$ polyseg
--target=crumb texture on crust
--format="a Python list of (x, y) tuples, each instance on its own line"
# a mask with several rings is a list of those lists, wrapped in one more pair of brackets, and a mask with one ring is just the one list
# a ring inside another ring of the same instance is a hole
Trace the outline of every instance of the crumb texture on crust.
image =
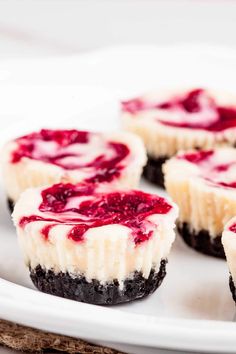
[(232, 282), (236, 285), (236, 218), (235, 216), (225, 225), (224, 230), (222, 236), (222, 242), (224, 249), (227, 261), (227, 264), (232, 278)]
[(149, 181), (153, 183), (162, 188), (164, 188), (164, 175), (162, 169), (163, 165), (166, 161), (169, 158), (165, 157), (155, 159), (151, 157), (148, 156), (148, 160), (146, 165), (143, 170), (143, 176)]
[(214, 238), (211, 238), (208, 231), (204, 230), (202, 230), (199, 232), (195, 232), (188, 224), (184, 223), (178, 225), (178, 231), (186, 243), (187, 244), (191, 247), (200, 252), (204, 254), (213, 256), (218, 258), (222, 258), (225, 259), (225, 254), (221, 240), (221, 235)]
[(232, 276), (230, 276), (229, 279), (229, 284), (233, 299), (235, 302), (236, 304), (236, 290), (234, 282)]
[(30, 275), (34, 284), (40, 291), (65, 298), (88, 303), (100, 305), (113, 305), (132, 301), (143, 298), (153, 293), (161, 284), (166, 274), (166, 260), (161, 260), (160, 267), (157, 271), (153, 269), (151, 271), (148, 278), (143, 277), (142, 272), (135, 272), (128, 278), (124, 280), (121, 288), (118, 280), (115, 279), (105, 284), (101, 284), (97, 279), (92, 279), (89, 283), (86, 278), (82, 276), (77, 277), (73, 277), (68, 273), (63, 273), (61, 272), (56, 274), (52, 271), (43, 269), (39, 264), (35, 269), (30, 269)]

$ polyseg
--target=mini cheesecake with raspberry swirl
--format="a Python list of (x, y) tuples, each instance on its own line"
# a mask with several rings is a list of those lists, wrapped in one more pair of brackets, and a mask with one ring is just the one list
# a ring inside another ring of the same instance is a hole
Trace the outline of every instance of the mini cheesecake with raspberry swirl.
[(139, 135), (143, 140), (148, 152), (148, 162), (144, 170), (144, 176), (151, 181), (163, 187), (163, 181), (162, 165), (166, 160), (174, 155), (180, 150), (185, 150), (198, 148), (203, 149), (210, 149), (223, 144), (231, 146), (235, 146), (236, 142), (236, 96), (204, 89), (199, 88), (170, 92), (160, 92), (152, 93), (122, 103), (122, 120), (124, 128)]
[(6, 144), (2, 152), (2, 163), (3, 173), (7, 194), (10, 204), (14, 204), (22, 192), (27, 188), (62, 182), (66, 182), (77, 183), (81, 181), (91, 183), (107, 182), (126, 187), (136, 187), (139, 181), (142, 170), (146, 162), (146, 155), (144, 146), (140, 138), (132, 134), (120, 132), (116, 133), (94, 133), (85, 131), (71, 130), (50, 130), (42, 129), (41, 131), (32, 133), (18, 138)]
[(222, 236), (222, 242), (224, 249), (228, 266), (230, 274), (229, 279), (230, 288), (232, 295), (233, 298), (236, 304), (236, 217), (233, 217), (225, 226)]
[(83, 302), (108, 305), (131, 301), (145, 297), (154, 292), (161, 283), (166, 273), (165, 267), (167, 258), (175, 237), (174, 228), (177, 215), (177, 206), (165, 198), (135, 190), (114, 190), (110, 185), (100, 184), (64, 184), (60, 183), (46, 188), (31, 188), (22, 193), (14, 208), (13, 218), (26, 264), (29, 268), (32, 281), (38, 289), (44, 292)]
[(180, 208), (180, 214), (178, 224), (179, 231), (186, 243), (200, 252), (223, 258), (225, 257), (221, 241), (221, 237), (224, 226), (236, 213), (236, 149), (228, 147), (223, 147), (210, 150), (206, 150), (183, 152), (172, 158), (166, 162), (163, 169), (165, 176), (165, 186), (167, 191)]

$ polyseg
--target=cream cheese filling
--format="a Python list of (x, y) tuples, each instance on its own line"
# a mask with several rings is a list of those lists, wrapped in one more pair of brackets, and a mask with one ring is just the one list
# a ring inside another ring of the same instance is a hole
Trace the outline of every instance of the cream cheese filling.
[(81, 243), (67, 237), (68, 232), (73, 227), (70, 225), (60, 224), (51, 229), (46, 240), (41, 231), (44, 226), (48, 225), (48, 221), (37, 221), (29, 223), (23, 228), (19, 226), (19, 222), (22, 216), (33, 215), (42, 215), (38, 208), (41, 201), (41, 197), (38, 189), (27, 189), (21, 196), (15, 207), (13, 214), (13, 220), (17, 229), (18, 239), (24, 258), (26, 265), (33, 269), (38, 265), (47, 270), (52, 270), (55, 272), (68, 272), (73, 276), (84, 275), (87, 280), (96, 279), (103, 283), (118, 279), (121, 285), (125, 279), (130, 277), (135, 271), (142, 272), (144, 277), (147, 279), (152, 269), (159, 271), (160, 261), (167, 258), (174, 240), (175, 236), (174, 228), (177, 215), (177, 208), (174, 204), (170, 202), (173, 207), (167, 214), (153, 214), (147, 218), (154, 226), (154, 233), (148, 240), (136, 245), (131, 236), (131, 228), (118, 224), (113, 224), (89, 228), (84, 235), (84, 239)]
[(236, 181), (236, 149), (230, 148), (223, 148), (221, 149), (216, 149), (212, 158), (216, 166), (223, 166), (231, 161), (233, 164), (226, 173), (223, 171), (217, 174), (214, 170), (214, 165), (211, 169), (215, 172), (211, 172), (210, 161), (206, 162), (205, 168), (177, 157), (182, 155), (181, 153), (175, 157), (171, 159), (164, 165), (163, 169), (165, 177), (165, 186), (169, 194), (179, 207), (180, 212), (179, 219), (179, 223), (187, 223), (193, 231), (200, 232), (202, 229), (208, 231), (211, 237), (214, 238), (221, 235), (225, 224), (236, 214), (236, 188), (227, 188), (216, 183), (225, 182), (230, 183)]

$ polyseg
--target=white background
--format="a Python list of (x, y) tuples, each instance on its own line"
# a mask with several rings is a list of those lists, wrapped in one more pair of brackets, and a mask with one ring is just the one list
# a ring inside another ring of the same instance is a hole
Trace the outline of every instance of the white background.
[(0, 0), (0, 57), (38, 56), (39, 55), (60, 54), (64, 55), (86, 50), (92, 50), (98, 47), (114, 44), (135, 43), (145, 43), (166, 44), (181, 42), (201, 42), (236, 46), (236, 0), (161, 0), (34, 0)]
[[(84, 51), (89, 51), (104, 46), (128, 43), (176, 44), (180, 42), (194, 42), (227, 45), (236, 47), (236, 1), (192, 0), (185, 1), (173, 0), (158, 1), (152, 0), (39, 0), (32, 1), (20, 0), (0, 0), (0, 59), (38, 56), (67, 55)], [(157, 354), (167, 353), (166, 351), (161, 351)], [(1, 348), (0, 353), (6, 353)]]

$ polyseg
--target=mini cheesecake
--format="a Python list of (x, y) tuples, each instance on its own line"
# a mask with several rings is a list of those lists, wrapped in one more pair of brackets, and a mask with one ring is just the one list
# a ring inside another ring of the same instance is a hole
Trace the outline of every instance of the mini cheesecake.
[(161, 283), (166, 273), (165, 267), (168, 255), (175, 237), (174, 228), (177, 215), (177, 208), (174, 203), (161, 197), (135, 190), (114, 190), (109, 184), (64, 184), (60, 183), (49, 187), (31, 188), (22, 193), (14, 208), (13, 220), (16, 227), (19, 241), (26, 264), (29, 268), (32, 281), (39, 290), (51, 294), (79, 301), (96, 304), (109, 305), (126, 302), (145, 297), (154, 292)]
[(148, 156), (148, 161), (144, 171), (144, 176), (149, 180), (163, 187), (163, 181), (162, 165), (166, 160), (174, 155), (180, 150), (185, 150), (198, 148), (203, 149), (210, 149), (223, 144), (231, 146), (235, 146), (236, 142), (236, 97), (228, 94), (216, 92), (200, 88), (198, 89), (184, 90), (173, 92), (159, 92), (148, 94), (142, 97), (136, 98), (122, 103), (122, 119), (123, 127), (127, 130), (138, 134), (143, 140), (147, 150)]
[(231, 293), (232, 291), (232, 296), (236, 304), (236, 217), (234, 217), (227, 223), (224, 229), (222, 236), (222, 242), (224, 249), (229, 269), (230, 273), (229, 281), (230, 287)]
[(165, 182), (165, 186), (169, 194), (177, 204), (180, 210), (178, 225), (179, 232), (188, 245), (203, 253), (212, 255), (218, 257), (225, 257), (221, 241), (221, 237), (224, 226), (236, 213), (236, 149), (228, 147), (224, 147), (211, 150), (207, 150), (184, 152), (180, 153), (166, 162), (164, 166)]
[(6, 144), (2, 152), (2, 166), (4, 179), (6, 190), (10, 205), (14, 204), (22, 192), (27, 188), (40, 186), (62, 182), (66, 182), (77, 183), (82, 181), (90, 183), (105, 182), (111, 183), (126, 187), (136, 187), (139, 181), (142, 170), (146, 162), (146, 155), (144, 146), (140, 138), (132, 134), (120, 132), (116, 133), (96, 133), (74, 130), (44, 130), (20, 137)]

